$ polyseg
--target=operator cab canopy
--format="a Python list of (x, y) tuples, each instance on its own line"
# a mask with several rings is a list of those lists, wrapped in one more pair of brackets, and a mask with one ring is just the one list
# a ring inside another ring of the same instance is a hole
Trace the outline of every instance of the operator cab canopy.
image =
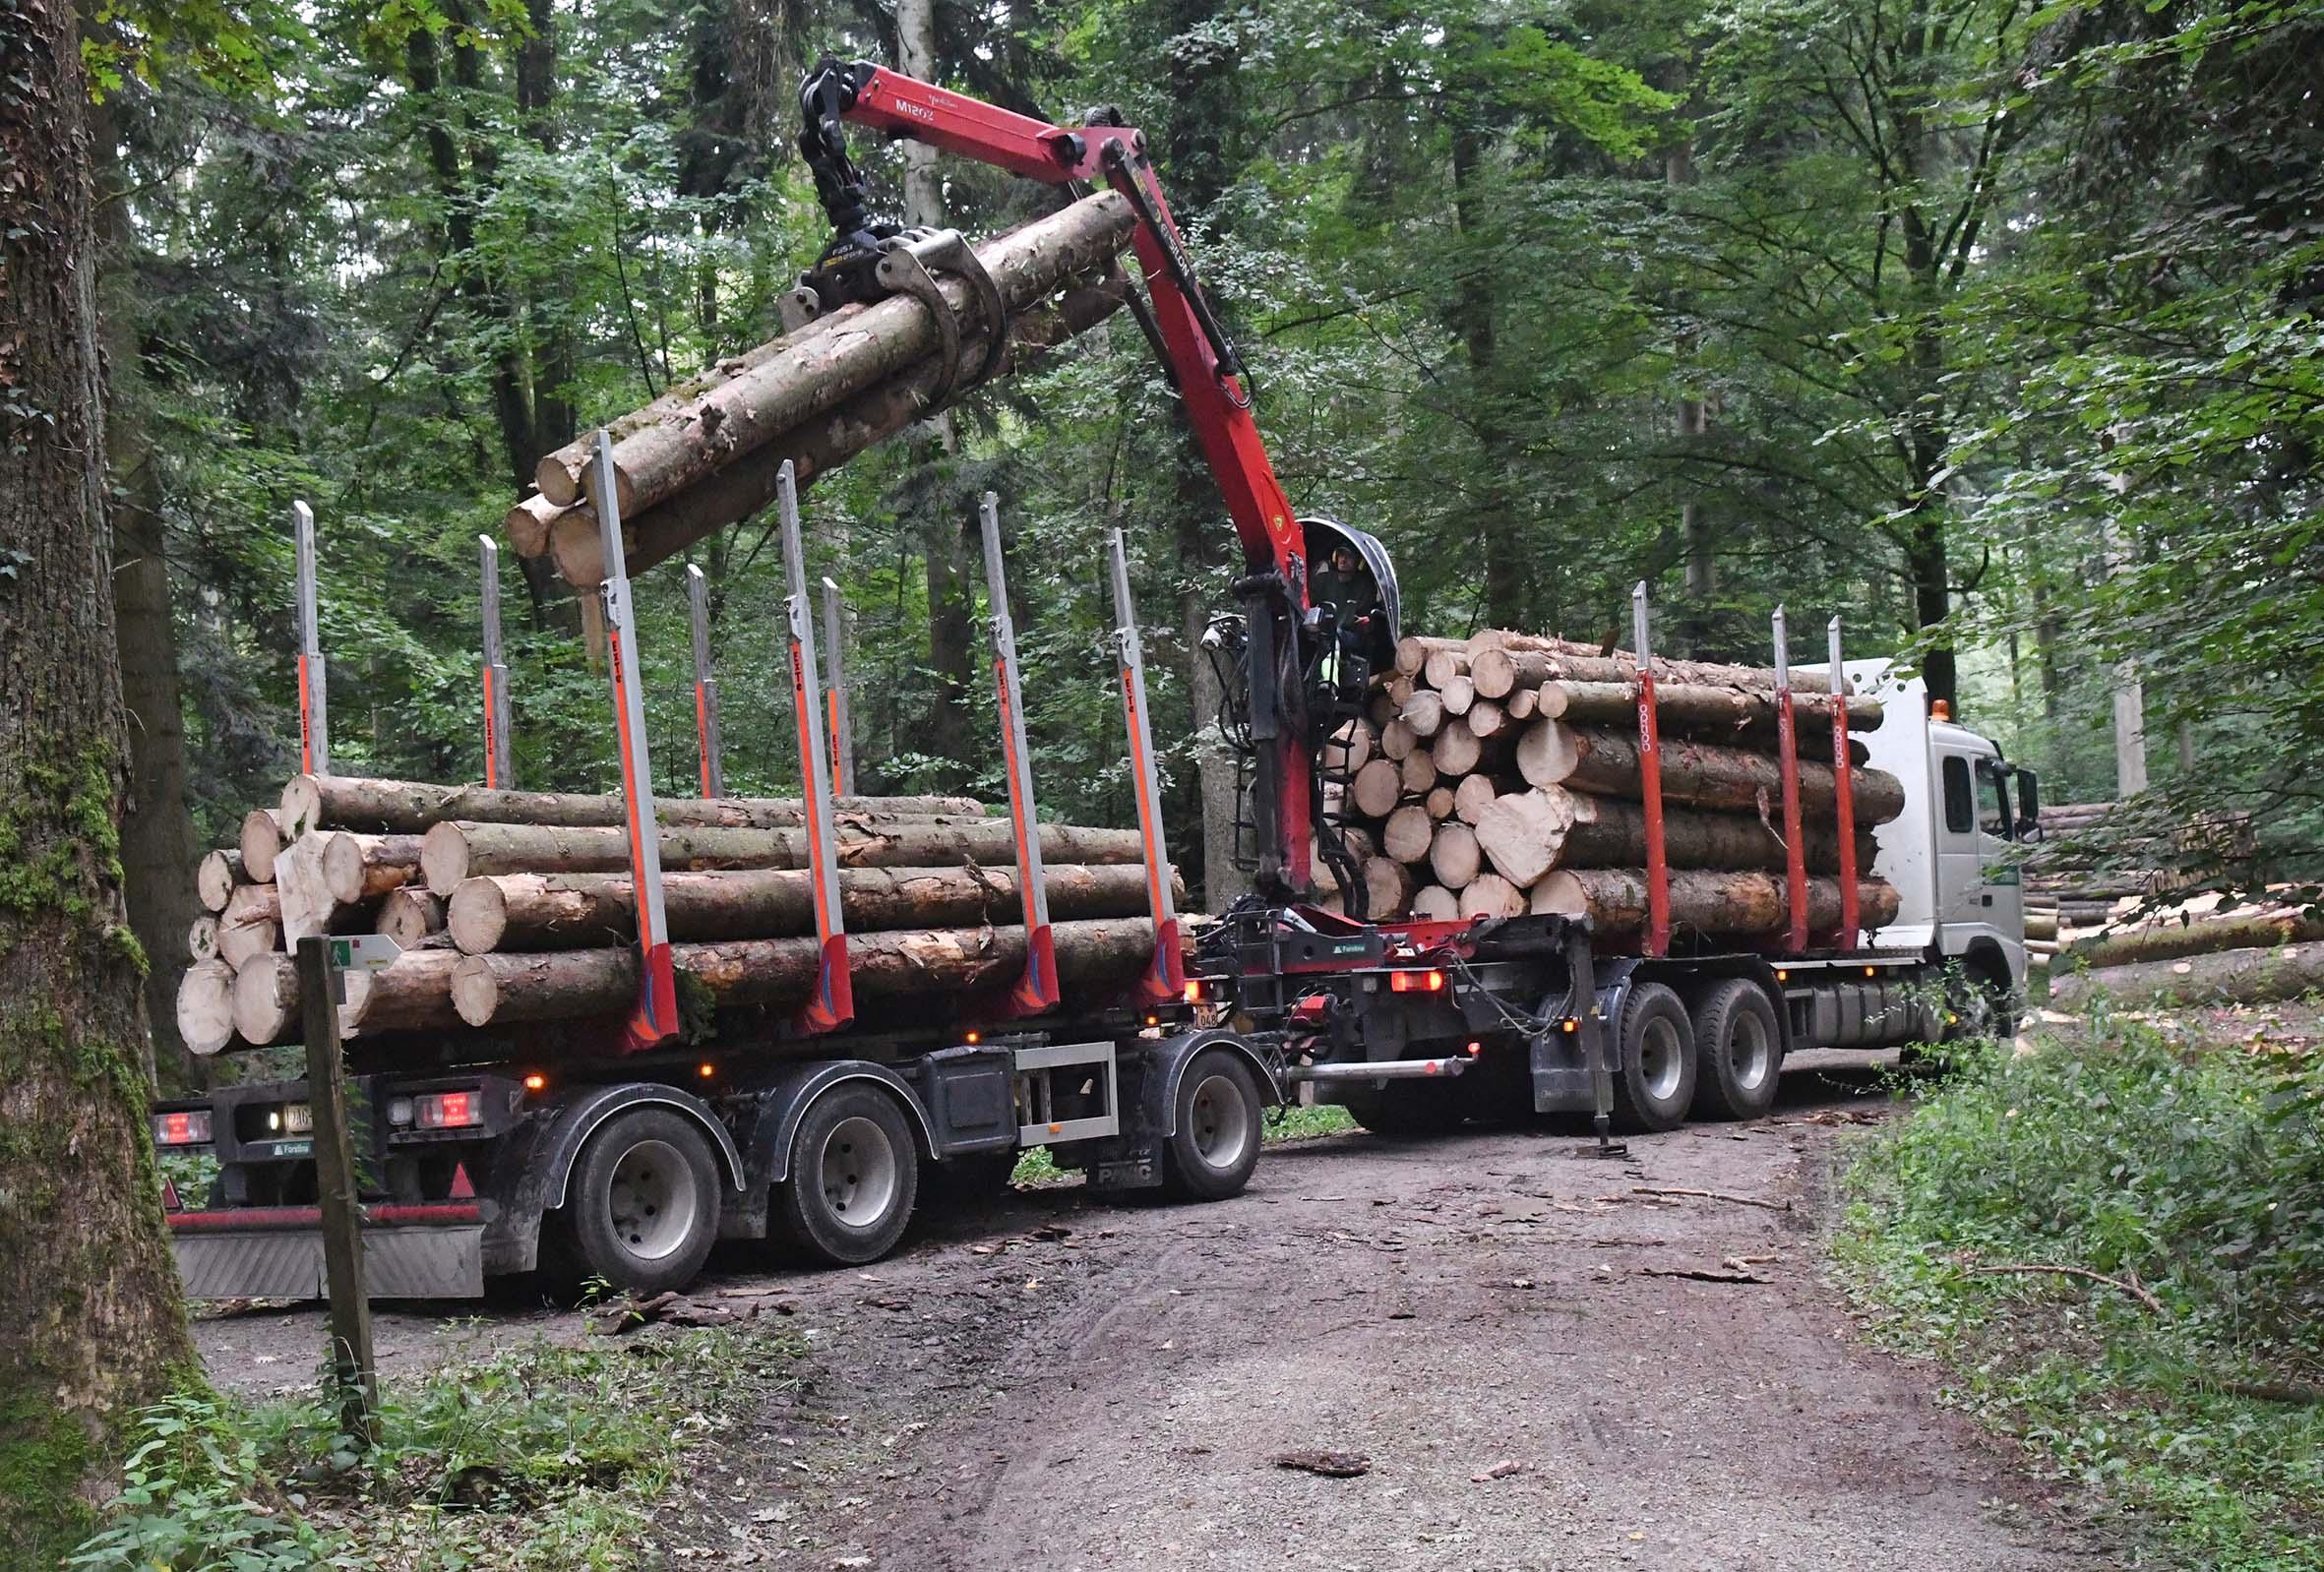
[(1305, 535), (1305, 554), (1312, 586), (1314, 575), (1327, 566), (1334, 549), (1343, 545), (1353, 551), (1377, 587), (1379, 615), (1384, 619), (1387, 644), (1391, 647), (1401, 636), (1400, 591), (1394, 564), (1383, 544), (1372, 534), (1324, 517), (1306, 517), (1299, 520)]

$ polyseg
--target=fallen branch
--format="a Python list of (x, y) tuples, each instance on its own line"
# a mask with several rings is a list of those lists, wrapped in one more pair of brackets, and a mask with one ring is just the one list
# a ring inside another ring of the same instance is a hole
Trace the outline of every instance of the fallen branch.
[(2117, 1278), (2090, 1269), (2073, 1266), (2037, 1263), (2001, 1263), (1997, 1264), (1973, 1266), (1968, 1269), (1974, 1275), (2026, 1274), (2057, 1275), (2079, 1278), (2110, 1286), (2136, 1299), (2149, 1309), (2158, 1314), (2166, 1313), (2166, 1308), (2158, 1298), (2132, 1277)]
[(1788, 1213), (1792, 1208), (1791, 1200), (1773, 1201), (1736, 1194), (1695, 1188), (1632, 1186), (1631, 1193), (1660, 1197), (1687, 1197), (1711, 1199)]
[(1370, 1459), (1362, 1454), (1332, 1450), (1298, 1450), (1276, 1454), (1271, 1460), (1274, 1466), (1280, 1469), (1306, 1472), (1328, 1478), (1355, 1478), (1370, 1472)]

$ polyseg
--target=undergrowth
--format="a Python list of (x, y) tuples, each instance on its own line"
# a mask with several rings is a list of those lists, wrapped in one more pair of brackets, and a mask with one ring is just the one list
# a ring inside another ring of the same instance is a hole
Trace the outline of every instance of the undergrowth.
[[(2324, 1062), (2270, 1052), (2264, 1043), (2208, 1046), (2138, 1023), (2103, 1023), (2093, 1036), (2021, 1055), (1978, 1047), (1925, 1093), (1912, 1117), (1867, 1139), (1843, 1176), (1848, 1204), (1834, 1247), (1849, 1288), (1874, 1334), (1899, 1352), (1940, 1359), (1953, 1372), (1946, 1399), (2020, 1439), (2043, 1465), (2133, 1510), (2169, 1555), (2207, 1572), (2277, 1572), (2324, 1567)], [(2113, 1283), (1994, 1268), (2026, 1265), (2071, 1266), (2112, 1277)]]
[[(1352, 1132), (1359, 1127), (1343, 1107), (1335, 1105), (1294, 1105), (1268, 1111), (1262, 1138), (1269, 1143)], [(1070, 1172), (1056, 1165), (1047, 1147), (1026, 1149), (1013, 1172), (1011, 1183), (1034, 1184), (1066, 1179)]]
[(791, 1338), (717, 1330), (569, 1348), (540, 1341), (384, 1390), (380, 1444), (366, 1453), (341, 1431), (333, 1409), (318, 1396), (242, 1405), (206, 1393), (183, 1393), (140, 1416), (141, 1438), (103, 1527), (65, 1563), (88, 1572), (300, 1572), (313, 1568), (447, 1572), (473, 1567), (618, 1572), (645, 1561), (653, 1505), (671, 1487), (681, 1457), (729, 1422), (717, 1416), (750, 1412), (747, 1391), (781, 1379), (802, 1347)]

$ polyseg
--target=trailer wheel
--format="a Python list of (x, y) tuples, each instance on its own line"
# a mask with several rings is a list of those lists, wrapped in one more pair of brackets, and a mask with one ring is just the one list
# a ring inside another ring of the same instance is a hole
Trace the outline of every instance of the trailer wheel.
[(716, 1237), (720, 1188), (717, 1161), (706, 1138), (692, 1120), (665, 1108), (644, 1107), (617, 1115), (589, 1138), (573, 1170), (560, 1221), (565, 1257), (581, 1277), (601, 1278), (620, 1290), (644, 1296), (681, 1287), (698, 1275)]
[(1259, 1157), (1262, 1129), (1262, 1101), (1251, 1067), (1233, 1051), (1213, 1048), (1196, 1055), (1184, 1070), (1178, 1090), (1174, 1131), (1165, 1146), (1164, 1179), (1170, 1194), (1185, 1199), (1219, 1200), (1242, 1192)]
[(804, 1252), (828, 1264), (863, 1264), (882, 1257), (894, 1247), (910, 1218), (918, 1191), (918, 1150), (902, 1111), (888, 1094), (869, 1084), (845, 1083), (821, 1096), (809, 1110), (794, 1137), (777, 1218), (784, 1235)]
[(1703, 996), (1693, 1019), (1698, 1074), (1691, 1109), (1694, 1117), (1718, 1119), (1746, 1119), (1761, 1117), (1772, 1107), (1779, 1087), (1782, 1041), (1775, 1007), (1759, 985), (1740, 978), (1717, 983)]
[(1665, 985), (1641, 982), (1630, 990), (1621, 1012), (1618, 1031), (1619, 1058), (1614, 1084), (1614, 1120), (1625, 1131), (1658, 1132), (1677, 1128), (1683, 1122), (1694, 1092), (1697, 1071), (1695, 1044), (1691, 1021), (1679, 997)]

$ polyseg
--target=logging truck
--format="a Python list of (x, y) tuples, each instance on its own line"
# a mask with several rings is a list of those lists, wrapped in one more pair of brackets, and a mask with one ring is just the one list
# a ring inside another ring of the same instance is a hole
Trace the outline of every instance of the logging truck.
[[(750, 898), (812, 913), (812, 937), (673, 946), (660, 861), (683, 819), (656, 814), (638, 687), (622, 508), (654, 492), (621, 472), (608, 435), (565, 478), (594, 504), (627, 827), (572, 830), (627, 849), (616, 902), (629, 958), (588, 983), (635, 991), (626, 1020), (581, 1038), (426, 1030), (451, 1009), (473, 1026), (545, 974), (471, 952), (397, 973), (442, 980), (394, 1034), (349, 1042), (346, 1129), (362, 1178), (367, 1290), (380, 1298), (476, 1295), (487, 1277), (548, 1267), (645, 1294), (690, 1281), (719, 1239), (785, 1239), (813, 1260), (862, 1264), (893, 1249), (923, 1196), (1004, 1184), (1023, 1149), (1043, 1146), (1101, 1193), (1160, 1188), (1195, 1200), (1237, 1194), (1258, 1162), (1265, 1110), (1304, 1098), (1344, 1104), (1370, 1129), (1410, 1134), (1517, 1114), (1588, 1115), (1599, 1136), (1765, 1112), (1785, 1054), (1807, 1048), (1887, 1048), (1997, 1022), (2025, 976), (2011, 842), (2035, 819), (2036, 781), (1878, 663), (1841, 663), (1790, 672), (1781, 642), (1766, 673), (1654, 659), (1642, 586), (1626, 655), (1517, 635), (1443, 649), (1445, 681), (1397, 693), (1405, 644), (1394, 564), (1371, 534), (1295, 512), (1269, 464), (1241, 357), (1199, 289), (1140, 134), (1104, 110), (1067, 130), (868, 65), (822, 61), (802, 85), (803, 148), (836, 236), (791, 296), (787, 329), (904, 295), (935, 319), (936, 363), (906, 368), (931, 404), (994, 373), (963, 358), (1009, 337), (1009, 300), (959, 238), (878, 223), (843, 136), (850, 124), (916, 139), (1061, 187), (1103, 182), (1127, 208), (1144, 291), (1120, 289), (1171, 378), (1244, 550), (1245, 574), (1204, 642), (1229, 697), (1218, 724), (1244, 769), (1237, 846), (1254, 890), (1196, 931), (1177, 916), (1123, 542), (1111, 552), (1144, 916), (1132, 927), (1051, 922), (1043, 852), (992, 502), (984, 519), (1009, 818), (1020, 922), (975, 941), (852, 933), (833, 816), (850, 786), (842, 684), (824, 685), (803, 565), (792, 463), (765, 482), (782, 511), (788, 642), (803, 789), (768, 835), (792, 836)], [(325, 1268), (308, 1085), (245, 1084), (154, 1108), (158, 1147), (214, 1159), (207, 1206), (168, 1205), (182, 1275), (194, 1296), (315, 1296)], [(313, 607), (301, 604), (302, 779), (331, 780)], [(682, 1019), (680, 982), (733, 1003), (779, 972), (798, 1007)], [(486, 783), (508, 778), (506, 674), (486, 633)], [(398, 966), (392, 935), (329, 940), (349, 1001), (373, 965)], [(717, 799), (715, 700), (697, 633), (703, 796)], [(1358, 752), (1401, 749), (1376, 821)], [(493, 837), (450, 821), (425, 849), (467, 858)], [(252, 855), (266, 858), (303, 812), (288, 796)], [(368, 808), (345, 821), (384, 831), (418, 827)], [(370, 841), (349, 851), (348, 880), (363, 880)], [(312, 553), (301, 536), (302, 600), (312, 602)]]

